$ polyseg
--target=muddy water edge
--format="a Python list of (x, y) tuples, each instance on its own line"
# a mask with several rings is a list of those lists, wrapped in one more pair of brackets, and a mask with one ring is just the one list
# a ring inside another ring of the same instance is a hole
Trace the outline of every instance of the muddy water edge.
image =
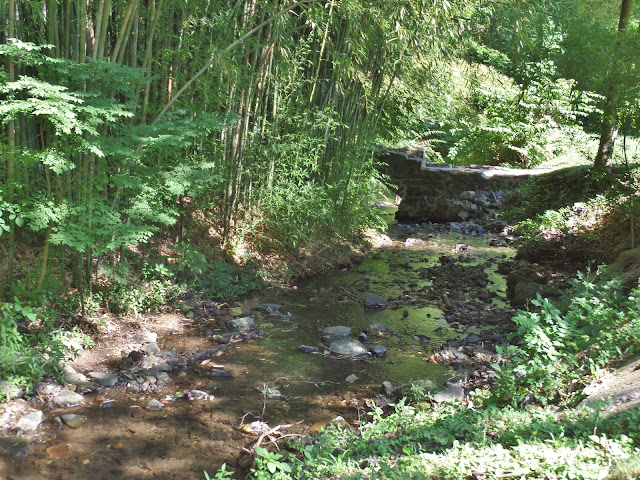
[[(25, 461), (0, 460), (0, 477), (15, 479), (201, 479), (224, 462), (242, 478), (247, 454), (242, 450), (256, 440), (260, 432), (251, 429), (283, 426), (281, 434), (311, 435), (340, 415), (353, 429), (367, 419), (371, 406), (392, 403), (395, 395), (382, 387), (383, 381), (399, 387), (426, 378), (442, 391), (446, 381), (467, 367), (469, 373), (465, 387), (487, 379), (490, 368), (469, 368), (469, 358), (487, 362), (509, 327), (510, 312), (505, 302), (505, 279), (497, 272), (501, 263), (509, 261), (514, 252), (491, 237), (451, 233), (448, 226), (418, 226), (392, 225), (372, 253), (357, 266), (300, 282), (283, 289), (259, 291), (230, 308), (218, 309), (210, 317), (196, 321), (175, 315), (151, 317), (140, 324), (140, 332), (159, 333), (156, 343), (137, 336), (125, 348), (109, 353), (111, 360), (98, 369), (118, 376), (114, 386), (85, 389), (80, 406), (57, 407), (45, 391), (25, 409), (43, 410), (44, 420), (32, 439)], [(324, 329), (335, 325), (351, 328), (350, 339), (361, 341), (366, 353), (352, 357), (336, 354)], [(164, 371), (148, 359), (151, 355), (170, 367)], [(249, 331), (233, 334), (244, 325)]]

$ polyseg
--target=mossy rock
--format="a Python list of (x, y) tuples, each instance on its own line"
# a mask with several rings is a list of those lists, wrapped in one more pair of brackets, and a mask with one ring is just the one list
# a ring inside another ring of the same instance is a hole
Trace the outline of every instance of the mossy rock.
[(636, 286), (640, 277), (640, 247), (623, 251), (610, 267), (612, 271), (621, 274), (621, 280), (625, 286), (630, 287)]

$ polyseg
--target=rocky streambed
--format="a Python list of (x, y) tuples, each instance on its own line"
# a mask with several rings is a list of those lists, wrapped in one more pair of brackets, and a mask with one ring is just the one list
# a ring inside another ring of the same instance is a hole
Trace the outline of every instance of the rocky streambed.
[(262, 291), (228, 307), (194, 300), (186, 303), (182, 313), (105, 321), (103, 339), (68, 365), (63, 385), (43, 382), (31, 400), (19, 399), (0, 405), (0, 477), (24, 479), (203, 478), (203, 470), (214, 471), (225, 461), (232, 471), (245, 469), (252, 460), (244, 449), (260, 438), (310, 435), (334, 421), (356, 429), (371, 407), (391, 404), (404, 384), (427, 379), (436, 401), (465, 397), (468, 389), (487, 382), (493, 374), (490, 364), (501, 360), (494, 351), (511, 327), (505, 272), (514, 271), (513, 252), (505, 243), (505, 234), (488, 234), (463, 222), (441, 225), (392, 225), (387, 235), (380, 235), (373, 253), (359, 265), (281, 289)]

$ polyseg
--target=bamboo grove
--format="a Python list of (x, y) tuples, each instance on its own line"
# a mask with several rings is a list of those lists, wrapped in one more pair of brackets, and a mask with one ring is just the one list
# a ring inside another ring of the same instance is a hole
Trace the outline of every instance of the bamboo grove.
[[(163, 0), (3, 0), (0, 4), (2, 70), (0, 80), (3, 161), (0, 165), (0, 241), (7, 268), (1, 275), (7, 286), (30, 277), (28, 288), (41, 290), (49, 279), (69, 269), (77, 286), (88, 285), (97, 271), (113, 272), (127, 264), (127, 255), (159, 233), (171, 232), (178, 241), (206, 232), (225, 249), (246, 238), (277, 243), (283, 248), (297, 248), (319, 230), (344, 235), (371, 221), (368, 206), (376, 172), (371, 150), (389, 126), (389, 106), (411, 100), (394, 95), (394, 84), (416, 60), (417, 51), (428, 51), (432, 60), (446, 54), (449, 43), (462, 29), (466, 13), (446, 0), (429, 1), (205, 0), (174, 2)], [(36, 257), (28, 273), (23, 261), (16, 262), (16, 245), (35, 245)]]

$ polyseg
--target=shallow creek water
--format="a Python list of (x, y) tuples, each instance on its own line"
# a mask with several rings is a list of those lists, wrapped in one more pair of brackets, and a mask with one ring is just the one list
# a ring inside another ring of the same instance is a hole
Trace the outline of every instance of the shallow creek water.
[[(434, 282), (426, 270), (439, 264), (442, 255), (460, 258), (455, 244), (466, 243), (464, 266), (482, 265), (489, 278), (487, 310), (503, 308), (505, 282), (495, 271), (498, 262), (513, 255), (509, 248), (488, 246), (488, 239), (395, 225), (388, 232), (394, 238), (377, 248), (358, 266), (300, 282), (285, 289), (261, 291), (242, 300), (237, 306), (246, 311), (261, 303), (281, 304), (290, 317), (273, 318), (259, 314), (254, 318), (262, 337), (228, 345), (225, 354), (189, 368), (185, 375), (173, 377), (169, 383), (152, 394), (129, 394), (119, 385), (85, 397), (86, 406), (45, 410), (46, 420), (25, 462), (11, 464), (7, 478), (24, 479), (137, 479), (141, 478), (202, 479), (204, 469), (212, 473), (225, 461), (235, 470), (243, 448), (256, 439), (243, 433), (242, 426), (260, 418), (271, 426), (300, 423), (286, 431), (304, 434), (317, 431), (339, 414), (355, 427), (374, 403), (385, 402), (380, 385), (386, 380), (398, 385), (426, 377), (439, 384), (456, 373), (451, 367), (430, 363), (427, 358), (446, 341), (478, 331), (481, 327), (451, 325), (435, 303), (415, 300), (413, 293), (428, 289)], [(322, 327), (338, 325), (350, 326), (355, 338), (374, 321), (380, 321), (394, 331), (389, 338), (371, 337), (369, 347), (380, 344), (388, 349), (386, 359), (356, 361), (323, 354)], [(179, 354), (194, 346), (201, 350), (213, 347), (210, 334), (228, 331), (229, 312), (175, 334), (157, 338), (161, 350), (174, 349)], [(364, 309), (363, 302), (367, 294), (376, 294), (390, 301), (388, 308)], [(78, 429), (60, 423), (59, 416), (70, 412), (89, 417)], [(190, 400), (180, 395), (195, 388), (213, 394), (214, 400)], [(62, 459), (51, 459), (46, 448), (65, 444), (70, 447)], [(212, 378), (212, 365), (224, 366), (235, 378)], [(153, 397), (166, 403), (161, 411), (147, 411), (144, 407)], [(296, 349), (299, 344), (318, 346), (320, 354), (303, 354)], [(358, 378), (351, 383), (345, 379), (352, 374)], [(153, 331), (153, 321), (143, 327)]]

